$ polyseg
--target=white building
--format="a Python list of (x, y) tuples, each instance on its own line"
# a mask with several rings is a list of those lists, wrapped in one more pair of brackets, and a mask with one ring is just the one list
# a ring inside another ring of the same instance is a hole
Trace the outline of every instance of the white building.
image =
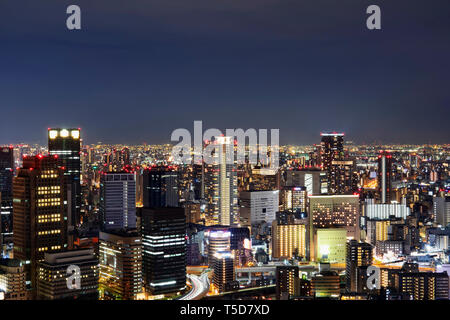
[(373, 199), (367, 199), (364, 206), (365, 212), (365, 216), (370, 219), (387, 220), (392, 216), (394, 216), (397, 218), (401, 218), (406, 219), (406, 217), (410, 215), (410, 208), (406, 206), (406, 203), (386, 203), (376, 204)]
[(433, 200), (433, 211), (435, 219), (435, 222), (439, 224), (444, 227), (448, 225), (450, 222), (450, 197), (434, 197)]
[(277, 190), (275, 191), (263, 191), (241, 192), (240, 195), (240, 201), (241, 205), (240, 212), (240, 220), (242, 226), (250, 226), (264, 221), (270, 224), (275, 218), (276, 212), (278, 211), (279, 201), (279, 191)]

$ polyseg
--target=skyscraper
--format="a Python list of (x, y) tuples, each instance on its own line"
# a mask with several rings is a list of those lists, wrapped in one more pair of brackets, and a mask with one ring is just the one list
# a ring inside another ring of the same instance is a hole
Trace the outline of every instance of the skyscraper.
[(218, 152), (213, 155), (213, 164), (205, 164), (205, 189), (207, 204), (207, 215), (208, 224), (235, 225), (239, 224), (238, 207), (237, 180), (237, 173), (235, 161), (227, 161), (227, 152), (234, 152), (233, 138), (221, 136), (211, 143), (216, 143)]
[(433, 210), (435, 222), (445, 227), (446, 226), (450, 223), (450, 196), (445, 196), (447, 197), (433, 197)]
[(355, 160), (350, 158), (343, 158), (340, 160), (332, 160), (329, 171), (328, 192), (331, 194), (352, 194), (357, 191), (358, 176), (356, 171), (356, 167)]
[(298, 266), (276, 266), (276, 296), (277, 300), (286, 300), (290, 298), (288, 297), (294, 296), (296, 292), (295, 287), (296, 282), (296, 278), (299, 278), (300, 274)]
[(360, 280), (365, 278), (366, 270), (368, 266), (372, 265), (373, 260), (372, 257), (372, 247), (370, 244), (356, 241), (357, 240), (352, 240), (347, 243), (346, 262), (346, 286), (348, 291), (354, 293), (354, 292), (361, 293), (365, 290), (366, 282)]
[(15, 228), (13, 237), (14, 241), (14, 257), (21, 260), (25, 263), (27, 274), (27, 283), (36, 289), (36, 268), (37, 262), (42, 261), (45, 253), (58, 252), (67, 249), (67, 214), (64, 169), (60, 167), (57, 156), (45, 156), (39, 155), (37, 156), (24, 158), (22, 167), (13, 181), (13, 216)]
[(65, 169), (64, 174), (66, 180), (68, 195), (67, 199), (68, 203), (68, 210), (70, 213), (68, 216), (68, 225), (71, 227), (76, 227), (80, 222), (81, 194), (81, 179), (80, 174), (81, 168), (80, 153), (81, 149), (80, 134), (80, 129), (78, 128), (65, 129), (55, 128), (48, 128), (48, 146), (49, 154), (58, 156), (60, 166)]
[(226, 291), (231, 289), (230, 287), (235, 283), (235, 279), (234, 260), (232, 253), (229, 251), (220, 251), (215, 253), (214, 260), (214, 272), (213, 283), (215, 288), (220, 292)]
[(308, 196), (307, 188), (303, 186), (285, 186), (281, 192), (282, 202), (284, 210), (306, 214), (307, 210), (307, 194)]
[(344, 133), (332, 132), (322, 132), (321, 135), (321, 162), (324, 170), (327, 171), (331, 168), (332, 161), (337, 160), (341, 160), (344, 155), (343, 142)]
[(178, 186), (178, 174), (175, 168), (167, 166), (158, 166), (145, 169), (143, 175), (143, 203), (144, 207), (152, 207), (156, 208), (161, 207), (179, 207)]
[(99, 237), (99, 263), (100, 275), (99, 282), (100, 298), (103, 300), (135, 300), (138, 294), (142, 292), (143, 285), (142, 272), (142, 241), (140, 236), (137, 232), (127, 231), (113, 231), (111, 232), (100, 232)]
[[(1, 212), (0, 221), (0, 245), (6, 245), (12, 241), (13, 224), (12, 226), (12, 205), (13, 201), (12, 194), (12, 184), (14, 172), (14, 157), (13, 155), (14, 151), (12, 147), (2, 147), (0, 150), (0, 214)], [(1, 257), (1, 251), (0, 254)]]
[[(69, 299), (94, 300), (98, 300), (98, 282), (99, 278), (98, 267), (98, 259), (95, 257), (93, 249), (84, 249), (55, 253), (45, 253), (45, 259), (38, 263), (37, 299), (48, 300), (60, 300)], [(72, 275), (77, 276), (72, 270), (72, 274), (67, 272), (70, 266), (75, 266), (79, 267), (79, 288), (76, 280), (72, 280), (71, 286), (68, 286), (68, 277)]]
[(231, 251), (231, 232), (227, 229), (212, 229), (207, 232), (208, 242), (208, 264), (210, 267), (214, 267), (215, 254), (220, 251)]
[(392, 156), (387, 152), (382, 152), (378, 157), (378, 172), (377, 176), (378, 178), (378, 189), (380, 196), (381, 203), (391, 203), (392, 191)]
[(100, 207), (101, 227), (103, 231), (125, 229), (136, 229), (136, 197), (135, 193), (136, 187), (134, 174), (122, 172), (105, 172), (101, 174), (100, 185)]
[(148, 292), (154, 295), (175, 293), (184, 290), (186, 286), (186, 220), (183, 208), (144, 208), (142, 212), (142, 223), (143, 257), (143, 271), (145, 283)]
[(334, 228), (338, 227), (347, 229), (348, 237), (352, 237), (355, 239), (359, 239), (359, 218), (360, 214), (359, 195), (324, 195), (322, 196), (309, 196), (309, 205), (310, 207), (309, 212), (310, 226), (316, 228)]
[(296, 256), (306, 258), (307, 248), (307, 234), (306, 225), (293, 219), (285, 223), (277, 219), (272, 222), (272, 254), (274, 258), (281, 258), (288, 259)]
[(275, 219), (275, 215), (278, 210), (279, 202), (279, 191), (278, 190), (274, 191), (248, 191), (240, 192), (239, 196), (240, 198), (240, 222), (242, 226), (250, 226), (253, 224), (264, 222), (271, 223)]

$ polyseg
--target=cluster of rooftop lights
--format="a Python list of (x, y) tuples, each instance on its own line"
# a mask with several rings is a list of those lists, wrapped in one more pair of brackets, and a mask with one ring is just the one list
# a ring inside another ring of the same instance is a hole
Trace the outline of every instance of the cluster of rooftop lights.
[(49, 138), (51, 139), (55, 139), (59, 136), (60, 137), (65, 138), (69, 137), (69, 135), (74, 139), (79, 139), (80, 135), (80, 130), (78, 129), (69, 130), (65, 129), (49, 129)]

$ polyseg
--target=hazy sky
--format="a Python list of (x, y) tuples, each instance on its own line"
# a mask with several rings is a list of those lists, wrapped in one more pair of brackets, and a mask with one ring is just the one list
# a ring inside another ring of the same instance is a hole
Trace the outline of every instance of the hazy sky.
[[(450, 117), (450, 1), (378, 0), (163, 0), (47, 0), (43, 1), (0, 0), (0, 144), (20, 141), (45, 143), (47, 127), (81, 127), (86, 142), (149, 143), (169, 142), (172, 131), (177, 128), (193, 129), (193, 120), (203, 120), (205, 128), (279, 128), (281, 143), (317, 143), (321, 130), (342, 130), (348, 139), (358, 142), (450, 143), (449, 121)], [(82, 12), (82, 31), (69, 31), (66, 27), (66, 7), (71, 4), (80, 5)], [(372, 4), (380, 5), (382, 12), (382, 30), (370, 31), (366, 28), (366, 8)]]

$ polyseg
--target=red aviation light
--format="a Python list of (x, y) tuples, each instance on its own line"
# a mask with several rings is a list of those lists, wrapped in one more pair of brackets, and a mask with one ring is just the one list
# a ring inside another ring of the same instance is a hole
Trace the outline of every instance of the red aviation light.
[(41, 155), (40, 153), (37, 157), (40, 159), (44, 158), (43, 157), (42, 153)]

